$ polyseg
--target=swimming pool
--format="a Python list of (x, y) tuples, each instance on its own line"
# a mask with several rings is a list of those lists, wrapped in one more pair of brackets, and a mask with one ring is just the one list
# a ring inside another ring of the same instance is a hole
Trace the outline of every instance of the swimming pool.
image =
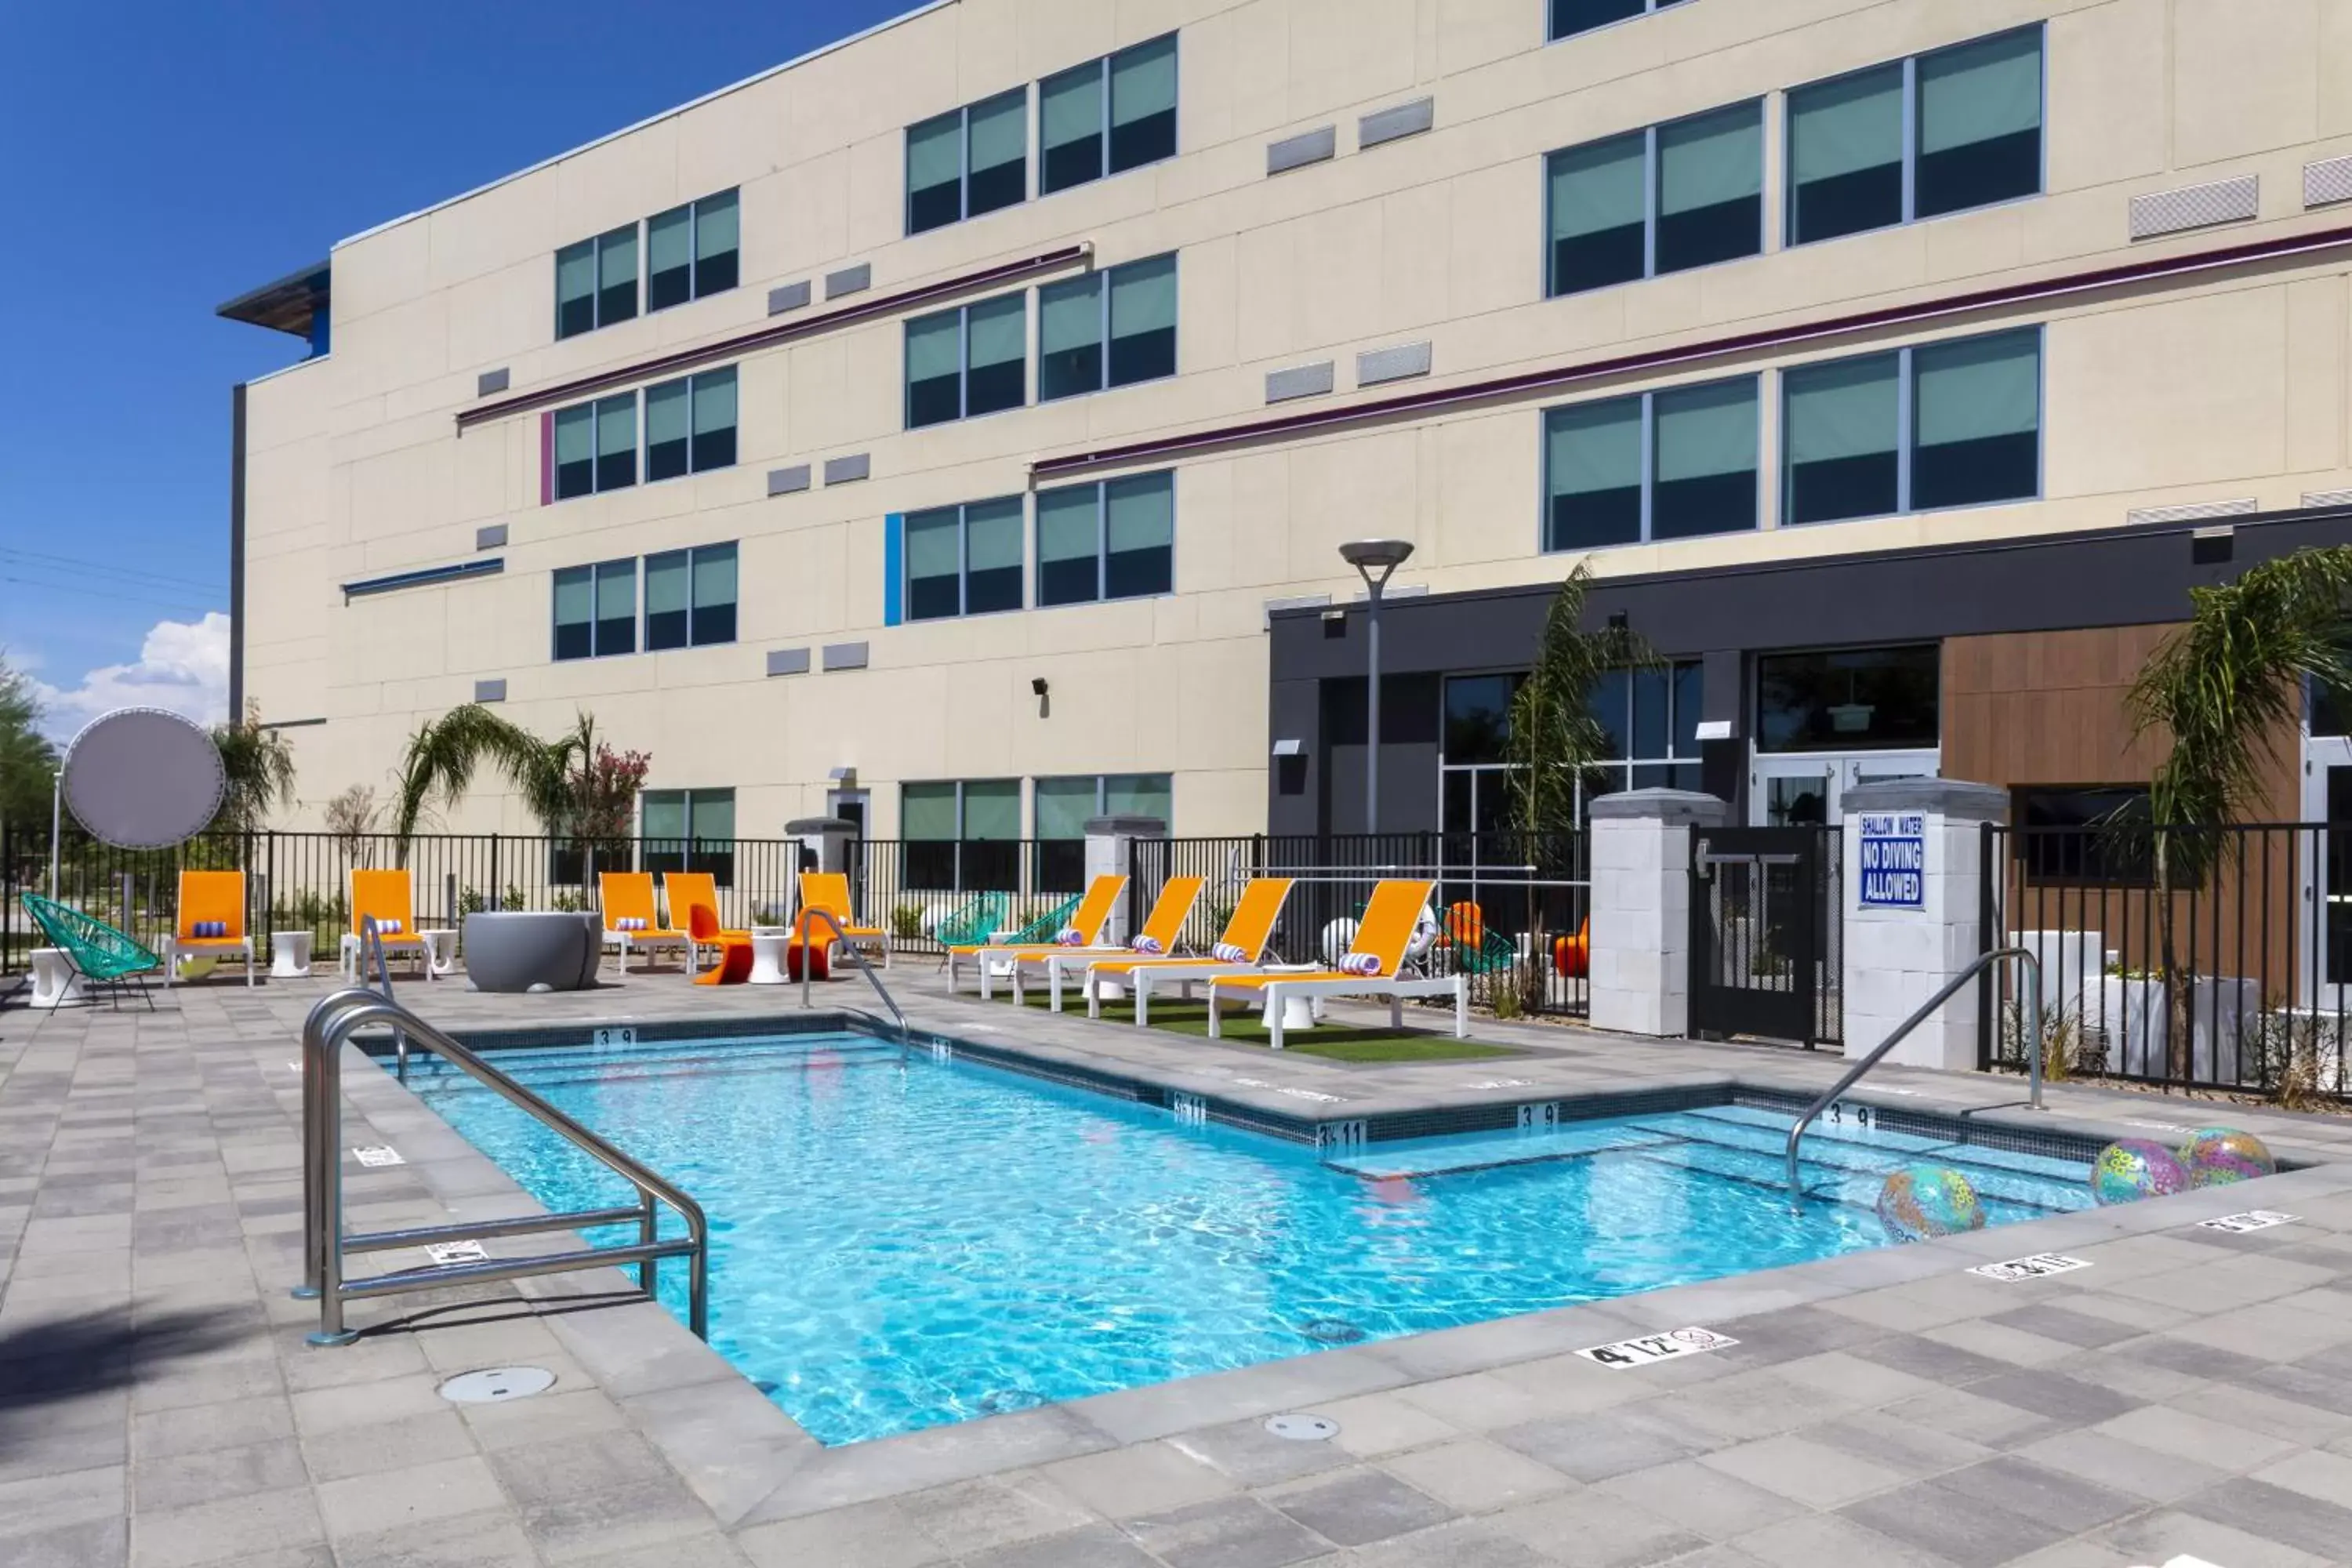
[[(850, 1033), (496, 1050), (496, 1065), (695, 1194), (711, 1222), (711, 1342), (821, 1443), (840, 1444), (1307, 1352), (1820, 1258), (1888, 1244), (1871, 1206), (1884, 1170), (1918, 1157), (1963, 1169), (1998, 1224), (2089, 1205), (2083, 1164), (1833, 1123), (1807, 1138), (1805, 1182), (1823, 1201), (1792, 1208), (1780, 1184), (1786, 1113), (1731, 1105), (1520, 1131), (1371, 1143), (1337, 1153), (1214, 1123), (1185, 1126), (1162, 1110)], [(617, 1179), (461, 1073), (419, 1058), (410, 1087), (542, 1203), (567, 1209), (628, 1201)], [(662, 1275), (663, 1300), (683, 1317), (684, 1268)]]

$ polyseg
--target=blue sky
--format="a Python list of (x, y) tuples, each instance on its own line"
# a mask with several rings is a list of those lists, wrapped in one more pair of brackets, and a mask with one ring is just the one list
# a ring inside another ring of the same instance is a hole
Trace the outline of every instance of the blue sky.
[(121, 5), (29, 5), (11, 8), (0, 64), (0, 209), (10, 215), (0, 260), (0, 648), (47, 687), (54, 732), (140, 689), (216, 691), (223, 637), (203, 616), (226, 611), (230, 386), (299, 357), (296, 339), (214, 317), (217, 304), (323, 256), (338, 239), (518, 169), (910, 8), (914, 0), (781, 0), (681, 6), (647, 0), (422, 0), (391, 7), (257, 0), (135, 0)]

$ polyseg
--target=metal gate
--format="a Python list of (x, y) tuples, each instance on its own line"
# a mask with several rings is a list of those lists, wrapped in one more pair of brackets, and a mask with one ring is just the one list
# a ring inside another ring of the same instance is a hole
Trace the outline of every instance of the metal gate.
[(1690, 873), (1691, 962), (1688, 1027), (1693, 1036), (1757, 1036), (1814, 1046), (1842, 1039), (1840, 833), (1836, 827), (1803, 826), (1694, 830)]

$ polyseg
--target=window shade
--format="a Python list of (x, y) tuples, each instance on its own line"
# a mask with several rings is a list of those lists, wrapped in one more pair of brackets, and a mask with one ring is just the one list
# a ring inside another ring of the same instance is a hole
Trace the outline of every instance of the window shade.
[(693, 378), (693, 431), (698, 435), (734, 428), (737, 417), (737, 374), (730, 369), (702, 373)]
[(927, 579), (956, 575), (961, 570), (960, 511), (956, 507), (910, 514), (905, 519), (905, 545), (908, 574), (912, 578)]
[(554, 574), (554, 619), (559, 626), (573, 626), (586, 623), (593, 618), (593, 573), (590, 567), (562, 569)]
[(635, 228), (632, 226), (604, 235), (599, 242), (599, 275), (601, 288), (607, 289), (626, 287), (634, 289), (637, 276)]
[(1102, 62), (1097, 61), (1045, 80), (1041, 86), (1041, 141), (1048, 150), (1093, 136), (1100, 132), (1103, 123), (1103, 96)]
[(1903, 157), (1904, 70), (1898, 64), (1810, 88), (1790, 95), (1790, 129), (1793, 180), (1802, 184), (1898, 162)]
[(1103, 780), (1106, 814), (1112, 815), (1135, 815), (1159, 818), (1164, 822), (1171, 818), (1172, 793), (1170, 774), (1109, 775)]
[(1007, 568), (1019, 568), (1023, 563), (1024, 504), (1018, 498), (973, 504), (965, 509), (966, 544), (966, 565), (973, 573)]
[(686, 611), (689, 606), (690, 584), (690, 565), (688, 552), (680, 551), (646, 557), (645, 563), (646, 584), (646, 609), (648, 616)]
[(707, 198), (695, 205), (695, 255), (699, 259), (706, 259), (737, 249), (740, 218), (737, 193), (729, 192)]
[(732, 840), (734, 833), (735, 797), (732, 789), (693, 791), (688, 795), (690, 832), (694, 839), (703, 842)]
[(1633, 397), (1555, 410), (1549, 415), (1549, 487), (1554, 496), (1568, 496), (1638, 487), (1642, 477), (1642, 410), (1640, 398)]
[(602, 400), (595, 406), (595, 445), (598, 457), (610, 457), (635, 453), (636, 399), (633, 393)]
[(908, 176), (910, 188), (919, 190), (961, 181), (962, 167), (962, 116), (959, 110), (910, 128), (908, 133)]
[(1969, 44), (1921, 58), (1918, 63), (1920, 149), (1929, 154), (2040, 128), (2042, 121), (2042, 47), (2039, 28)]
[(1026, 295), (1018, 294), (972, 306), (968, 310), (970, 342), (969, 363), (972, 367), (1026, 361)]
[(961, 362), (961, 313), (950, 311), (911, 321), (907, 326), (908, 379), (912, 382), (958, 374)]
[(973, 107), (970, 114), (970, 167), (976, 171), (1018, 162), (1025, 157), (1028, 110), (1025, 88)]
[(1551, 236), (1566, 239), (1644, 223), (1646, 213), (1645, 182), (1646, 147), (1644, 135), (1639, 132), (1551, 155)]
[(1922, 447), (2033, 432), (2039, 429), (2039, 357), (2037, 335), (2028, 331), (1915, 350), (1916, 441)]
[(1655, 426), (1655, 478), (1661, 482), (1752, 472), (1758, 465), (1758, 397), (1753, 380), (1657, 394), (1653, 404)]
[(1177, 102), (1177, 39), (1171, 36), (1110, 57), (1112, 125), (1126, 126), (1150, 116), (1174, 110)]
[(1658, 132), (1660, 211), (1668, 215), (1692, 211), (1761, 194), (1763, 142), (1760, 104), (1750, 104), (1661, 127)]
[(601, 621), (633, 621), (635, 617), (635, 563), (632, 561), (602, 564), (596, 570), (596, 596), (597, 618)]
[(1036, 837), (1042, 839), (1083, 839), (1086, 822), (1097, 815), (1098, 782), (1094, 776), (1038, 780), (1035, 784)]
[(1048, 355), (1100, 343), (1102, 334), (1101, 273), (1040, 289), (1040, 331), (1042, 353)]
[(1886, 453), (1895, 450), (1899, 443), (1898, 356), (1887, 354), (1787, 373), (1787, 431), (1783, 437), (1790, 462), (1800, 464)]
[(1020, 808), (1021, 785), (1018, 780), (975, 781), (964, 785), (964, 817), (962, 837), (967, 839), (1016, 839), (1021, 837)]
[(554, 418), (555, 460), (559, 466), (589, 461), (594, 457), (593, 424), (593, 405), (583, 405), (560, 411)]
[(1039, 493), (1036, 504), (1040, 563), (1096, 557), (1100, 542), (1097, 487), (1089, 485)]
[(908, 840), (951, 840), (957, 837), (957, 785), (951, 784), (908, 784), (902, 787), (901, 834)]
[(647, 227), (648, 268), (651, 272), (663, 273), (688, 266), (691, 258), (692, 212), (690, 207), (682, 206), (656, 216), (649, 220)]
[(692, 572), (692, 603), (694, 607), (705, 609), (735, 605), (738, 595), (738, 553), (736, 546), (730, 544), (701, 549), (693, 552)]
[(646, 395), (646, 422), (647, 446), (685, 440), (689, 434), (688, 383), (681, 380), (647, 389)]
[(687, 797), (684, 791), (647, 791), (641, 794), (642, 834), (647, 839), (672, 840), (684, 838), (688, 830)]
[(557, 281), (559, 304), (583, 298), (593, 293), (597, 288), (595, 245), (590, 240), (560, 250), (557, 257)]
[(1119, 268), (1111, 272), (1111, 332), (1117, 337), (1175, 327), (1177, 315), (1176, 263), (1173, 255)]
[(1111, 481), (1106, 487), (1107, 532), (1108, 549), (1113, 552), (1171, 547), (1173, 535), (1173, 496), (1172, 475), (1160, 474)]

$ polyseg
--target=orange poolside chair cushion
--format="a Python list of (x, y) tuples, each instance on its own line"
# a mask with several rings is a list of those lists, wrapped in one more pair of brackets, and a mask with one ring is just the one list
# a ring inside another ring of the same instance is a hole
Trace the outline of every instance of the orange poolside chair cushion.
[(684, 940), (686, 932), (662, 925), (656, 910), (652, 873), (643, 872), (604, 872), (599, 877), (604, 927), (608, 935), (625, 936), (636, 941), (661, 940), (675, 942)]
[(694, 984), (710, 986), (747, 983), (753, 965), (753, 954), (748, 933), (724, 931), (719, 925), (715, 909), (707, 905), (690, 902), (687, 906), (689, 934), (695, 942), (720, 948), (719, 963), (694, 976)]
[[(663, 878), (670, 921), (685, 928), (695, 942), (714, 943), (730, 940), (749, 941), (750, 931), (724, 929), (719, 915), (715, 879), (711, 873), (667, 872)], [(707, 936), (697, 917), (707, 913), (709, 917)]]
[[(1292, 878), (1255, 879), (1247, 884), (1216, 945), (1218, 949), (1239, 951), (1246, 956), (1228, 962), (1254, 963), (1262, 958), (1293, 883)], [(1089, 967), (1107, 975), (1164, 964), (1199, 964), (1199, 958), (1138, 958), (1101, 961)]]
[(1077, 932), (1082, 940), (1077, 943), (1040, 943), (1013, 947), (982, 944), (959, 945), (950, 949), (950, 952), (967, 954), (984, 951), (1003, 953), (1051, 953), (1073, 946), (1095, 946), (1129, 880), (1125, 875), (1108, 874), (1095, 878), (1071, 920), (1069, 929)]
[(1361, 918), (1347, 960), (1373, 960), (1379, 967), (1368, 972), (1342, 967), (1326, 971), (1220, 977), (1212, 984), (1220, 988), (1254, 988), (1279, 983), (1393, 979), (1399, 973), (1423, 911), (1434, 890), (1431, 881), (1391, 880), (1378, 884)]
[(352, 933), (363, 934), (367, 917), (373, 916), (384, 945), (422, 946), (422, 939), (415, 935), (411, 873), (404, 869), (376, 870), (354, 868), (351, 873), (352, 895)]
[[(879, 939), (887, 935), (881, 928), (857, 925), (854, 913), (846, 873), (803, 871), (799, 874), (801, 912), (796, 921), (795, 941), (807, 942), (811, 910), (822, 910), (832, 915), (848, 939)], [(827, 941), (831, 940), (830, 928), (824, 928)]]
[[(1139, 952), (1164, 954), (1174, 949), (1204, 883), (1202, 877), (1172, 877), (1163, 886), (1133, 944)], [(1142, 945), (1146, 938), (1154, 945), (1148, 948)]]
[(214, 947), (241, 949), (246, 945), (245, 920), (246, 879), (242, 871), (183, 871), (180, 875), (175, 944), (181, 950)]

